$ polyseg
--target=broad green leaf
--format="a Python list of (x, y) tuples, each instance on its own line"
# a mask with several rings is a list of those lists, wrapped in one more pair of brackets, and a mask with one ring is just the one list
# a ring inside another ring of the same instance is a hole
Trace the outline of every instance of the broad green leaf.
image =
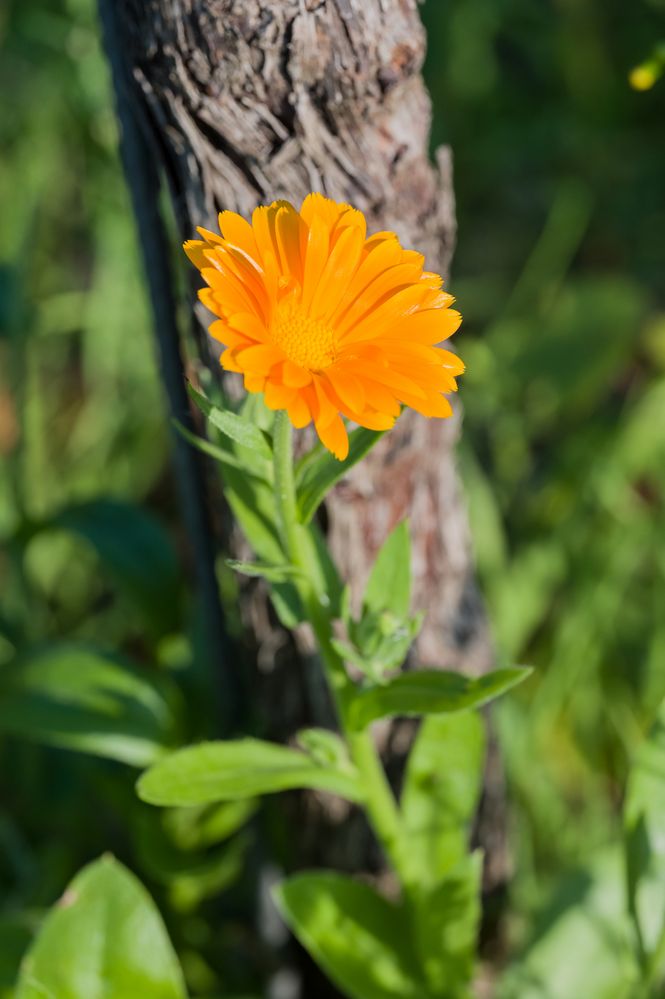
[(151, 804), (173, 806), (198, 805), (209, 802), (234, 800), (296, 788), (312, 788), (337, 794), (354, 801), (360, 800), (360, 791), (353, 772), (321, 765), (304, 753), (280, 745), (249, 738), (235, 741), (204, 743), (178, 751), (159, 762), (139, 778), (137, 789), (140, 797)]
[(155, 519), (136, 506), (114, 499), (103, 498), (68, 507), (52, 518), (38, 526), (38, 531), (59, 528), (72, 532), (82, 538), (93, 547), (101, 561), (120, 586), (124, 588), (160, 633), (171, 630), (177, 616), (180, 597), (181, 575), (176, 554), (170, 539)]
[(412, 876), (417, 883), (433, 887), (467, 855), (470, 829), (481, 793), (486, 740), (484, 722), (477, 712), (469, 710), (454, 714), (429, 717), (423, 720), (408, 758), (401, 801), (404, 824), (411, 848), (409, 854)]
[(300, 571), (297, 567), (285, 564), (281, 565), (275, 565), (258, 562), (247, 562), (230, 559), (226, 559), (226, 564), (235, 571), (248, 576), (264, 578), (271, 582), (282, 582), (301, 575)]
[(35, 999), (46, 996), (65, 999), (187, 999), (181, 971), (161, 918), (150, 897), (135, 877), (113, 858), (105, 857), (86, 868), (75, 877), (57, 905), (51, 911), (23, 963), (15, 999)]
[(648, 736), (639, 748), (629, 774), (624, 811), (629, 899), (632, 911), (647, 951), (653, 951), (665, 925), (665, 701)]
[(212, 425), (227, 437), (242, 447), (252, 450), (268, 461), (273, 457), (268, 439), (261, 429), (241, 416), (229, 410), (223, 410), (215, 406), (204, 395), (188, 384), (188, 391), (190, 396)]
[(380, 896), (368, 886), (338, 874), (323, 872), (313, 872), (296, 875), (279, 886), (274, 893), (278, 908), (299, 940), (334, 983), (351, 999), (424, 999), (425, 991), (420, 980), (417, 961), (409, 946), (409, 923), (403, 911)]
[(639, 977), (634, 959), (631, 929), (625, 910), (624, 879), (620, 852), (599, 855), (590, 867), (558, 878), (558, 890), (549, 907), (536, 921), (531, 941), (504, 975), (498, 991), (498, 999), (626, 999), (639, 993), (633, 991)]
[(495, 671), (476, 678), (467, 677), (453, 672), (430, 670), (420, 670), (405, 672), (383, 684), (361, 691), (353, 701), (351, 718), (355, 727), (362, 728), (383, 717), (430, 715), (449, 713), (480, 706), (496, 698), (526, 678), (532, 670), (526, 668), (508, 668)]
[(388, 611), (398, 619), (405, 619), (409, 612), (411, 584), (411, 549), (408, 522), (404, 520), (394, 528), (379, 551), (365, 590), (363, 601), (363, 609), (375, 614)]
[(302, 524), (308, 524), (330, 489), (340, 479), (358, 462), (362, 459), (383, 435), (384, 431), (376, 432), (361, 427), (349, 433), (349, 454), (344, 461), (337, 460), (322, 445), (318, 445), (308, 454), (301, 459), (296, 468), (296, 482), (298, 497), (298, 505)]
[(148, 675), (86, 647), (61, 645), (49, 647), (18, 660), (5, 670), (0, 688), (0, 731), (50, 745), (76, 750), (114, 759), (143, 768), (155, 761), (175, 742), (176, 722), (171, 701), (174, 694), (161, 676), (158, 684)]
[(417, 946), (421, 962), (431, 995), (446, 999), (452, 995), (457, 999), (472, 999), (469, 987), (475, 969), (477, 940), (481, 913), (480, 895), (482, 872), (482, 854), (478, 852), (463, 858), (433, 890), (418, 893), (414, 906)]

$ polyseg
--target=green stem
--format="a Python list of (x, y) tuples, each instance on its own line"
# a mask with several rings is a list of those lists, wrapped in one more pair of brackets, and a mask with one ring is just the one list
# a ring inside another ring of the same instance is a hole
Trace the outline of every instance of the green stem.
[(355, 694), (355, 686), (348, 676), (342, 659), (331, 644), (333, 633), (330, 612), (317, 588), (317, 575), (312, 564), (309, 548), (303, 537), (304, 528), (299, 522), (293, 466), (292, 429), (287, 413), (281, 411), (276, 414), (273, 440), (274, 458), (274, 476), (279, 529), (283, 547), (292, 564), (302, 572), (302, 581), (297, 584), (306, 615), (314, 632), (338, 714), (341, 728), (362, 784), (367, 815), (378, 838), (403, 885), (407, 882), (407, 864), (399, 810), (369, 730), (357, 731), (349, 722), (350, 706)]

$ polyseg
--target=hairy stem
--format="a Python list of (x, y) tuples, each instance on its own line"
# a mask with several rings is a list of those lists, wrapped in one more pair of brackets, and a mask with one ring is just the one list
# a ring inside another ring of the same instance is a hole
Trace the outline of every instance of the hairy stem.
[(358, 771), (362, 785), (367, 816), (381, 845), (403, 885), (407, 866), (399, 810), (369, 730), (357, 731), (350, 722), (350, 710), (355, 688), (346, 671), (343, 661), (332, 645), (332, 620), (325, 595), (317, 592), (316, 577), (308, 547), (303, 541), (304, 529), (298, 519), (296, 491), (293, 471), (292, 428), (286, 412), (277, 412), (274, 433), (274, 473), (279, 527), (284, 550), (291, 562), (302, 574), (298, 587), (305, 612), (316, 638), (325, 672), (337, 710), (341, 729), (346, 739), (350, 755)]

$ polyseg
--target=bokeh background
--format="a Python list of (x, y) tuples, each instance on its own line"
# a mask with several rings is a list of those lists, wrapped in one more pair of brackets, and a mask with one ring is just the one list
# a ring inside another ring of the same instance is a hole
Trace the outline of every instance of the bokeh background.
[[(486, 959), (501, 964), (563, 881), (618, 841), (626, 763), (665, 694), (665, 79), (644, 93), (631, 89), (628, 76), (665, 34), (663, 0), (548, 0), (427, 0), (422, 11), (430, 35), (426, 77), (434, 103), (433, 142), (454, 147), (459, 235), (451, 283), (466, 319), (459, 345), (469, 369), (461, 388), (466, 420), (459, 458), (471, 516), (479, 574), (502, 662), (534, 664), (537, 676), (493, 712), (506, 765), (514, 875), (485, 945)], [(242, 873), (253, 847), (241, 828), (246, 814), (197, 823), (173, 813), (162, 823), (134, 798), (132, 766), (148, 762), (155, 746), (215, 731), (170, 460), (169, 434), (132, 219), (121, 173), (110, 87), (92, 0), (6, 0), (0, 10), (0, 674), (0, 995), (9, 995), (17, 961), (41, 913), (83, 863), (111, 848), (139, 874), (158, 900), (195, 992), (213, 995), (250, 989), (236, 915), (242, 908)], [(107, 679), (108, 699), (76, 686), (86, 668)], [(119, 705), (131, 707), (132, 727), (118, 730)], [(96, 718), (96, 736), (84, 735), (89, 717)]]

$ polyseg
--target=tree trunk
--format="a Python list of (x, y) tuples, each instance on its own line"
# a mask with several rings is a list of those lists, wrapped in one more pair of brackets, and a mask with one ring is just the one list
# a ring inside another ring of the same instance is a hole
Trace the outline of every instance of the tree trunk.
[[(191, 236), (197, 223), (214, 228), (217, 211), (228, 208), (248, 216), (256, 205), (283, 197), (297, 204), (306, 193), (318, 190), (364, 210), (371, 230), (394, 229), (405, 246), (425, 252), (428, 269), (446, 274), (452, 252), (455, 226), (449, 150), (439, 149), (434, 167), (428, 157), (430, 103), (420, 73), (426, 43), (415, 0), (116, 0), (113, 4), (133, 98), (168, 180), (183, 238)], [(409, 515), (413, 540), (414, 606), (428, 613), (413, 659), (418, 663), (482, 673), (492, 665), (492, 653), (484, 613), (475, 588), (466, 515), (454, 462), (454, 447), (460, 424), (459, 408), (454, 420), (427, 420), (407, 410), (394, 428), (333, 493), (326, 510), (329, 538), (344, 577), (361, 587), (377, 549), (394, 524)], [(291, 654), (275, 655), (284, 642), (253, 588), (248, 590), (247, 609), (259, 645), (258, 661), (263, 667), (259, 695), (272, 709), (272, 732), (282, 736), (292, 733), (295, 724), (321, 720), (307, 662), (294, 667)], [(366, 842), (349, 821), (334, 836), (320, 837), (320, 804), (309, 796), (301, 846), (313, 860), (356, 869), (367, 862)], [(387, 734), (397, 754), (409, 729), (393, 726)], [(198, 347), (203, 361), (217, 367), (209, 342), (201, 336)]]

